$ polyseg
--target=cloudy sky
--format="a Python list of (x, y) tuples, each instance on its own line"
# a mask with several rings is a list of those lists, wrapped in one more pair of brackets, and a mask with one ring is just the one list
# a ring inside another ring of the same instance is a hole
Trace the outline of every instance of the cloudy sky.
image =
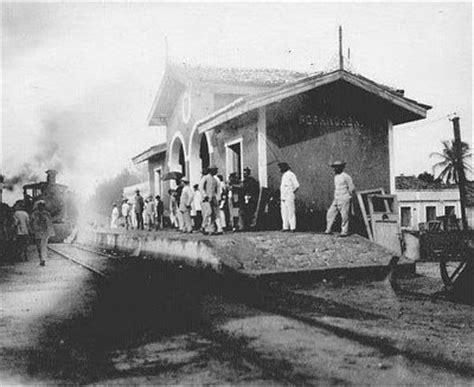
[(50, 166), (62, 167), (61, 181), (70, 185), (82, 196), (90, 194), (98, 181), (113, 176), (130, 164), (130, 158), (146, 148), (159, 142), (163, 134), (147, 126), (146, 118), (159, 85), (165, 62), (165, 35), (169, 43), (169, 55), (173, 60), (221, 66), (286, 68), (309, 71), (327, 70), (335, 62), (337, 51), (337, 27), (343, 24), (345, 48), (350, 47), (352, 67), (358, 72), (376, 81), (406, 90), (406, 96), (433, 106), (426, 121), (396, 127), (396, 173), (415, 174), (431, 169), (434, 159), (429, 157), (431, 152), (440, 150), (440, 141), (452, 137), (452, 127), (446, 116), (456, 111), (460, 117), (463, 139), (472, 144), (472, 11), (470, 3), (299, 3), (262, 3), (256, 4), (234, 3), (201, 4), (197, 3), (45, 3), (39, 4), (2, 2), (2, 173), (9, 176), (24, 169), (41, 172)]

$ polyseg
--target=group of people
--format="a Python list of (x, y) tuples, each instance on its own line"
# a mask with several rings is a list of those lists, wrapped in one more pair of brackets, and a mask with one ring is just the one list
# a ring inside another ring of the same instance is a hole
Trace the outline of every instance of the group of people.
[[(202, 171), (201, 183), (191, 186), (189, 181), (185, 176), (176, 181), (177, 188), (169, 190), (170, 200), (169, 225), (185, 233), (200, 231), (207, 235), (221, 235), (224, 230), (235, 231), (248, 231), (256, 228), (258, 202), (260, 191), (259, 183), (251, 174), (250, 168), (245, 167), (242, 181), (235, 172), (225, 182), (222, 175), (218, 175), (218, 167), (210, 166)], [(164, 217), (164, 207), (160, 196), (143, 198), (137, 189), (132, 206), (124, 199), (120, 210), (114, 203), (111, 218), (111, 228), (119, 227), (119, 220), (123, 219), (122, 224), (126, 229), (135, 228), (139, 230), (157, 230), (165, 226)], [(347, 163), (336, 161), (330, 165), (334, 170), (334, 199), (327, 212), (325, 233), (330, 234), (338, 214), (341, 216), (341, 237), (349, 235), (349, 216), (352, 196), (355, 188), (351, 178), (344, 170)], [(294, 232), (297, 226), (295, 206), (295, 197), (300, 185), (297, 178), (288, 163), (282, 162), (277, 164), (281, 172), (280, 197), (280, 209), (283, 232)]]
[[(336, 161), (331, 164), (335, 174), (334, 181), (334, 198), (332, 203), (327, 212), (326, 219), (326, 227), (325, 234), (331, 234), (335, 222), (338, 214), (341, 216), (341, 230), (340, 237), (345, 237), (349, 235), (349, 218), (351, 205), (351, 201), (355, 188), (351, 177), (344, 171), (346, 163), (341, 161)], [(295, 174), (291, 170), (290, 166), (285, 161), (278, 164), (282, 175), (280, 189), (280, 194), (282, 226), (282, 231), (287, 231), (294, 232), (296, 228), (295, 199), (295, 194), (299, 188), (299, 184)]]
[(224, 230), (234, 231), (254, 229), (256, 225), (255, 216), (259, 192), (259, 185), (256, 179), (251, 176), (251, 171), (248, 167), (244, 169), (244, 175), (242, 180), (233, 172), (226, 182), (222, 175), (218, 175), (218, 169), (215, 165), (202, 170), (202, 177), (199, 183), (191, 187), (188, 179), (184, 177), (177, 181), (178, 187), (174, 190), (170, 190), (170, 219), (171, 225), (182, 232), (189, 233), (196, 231), (200, 231), (207, 235), (221, 235)]
[(17, 260), (28, 261), (28, 247), (32, 239), (37, 248), (40, 265), (45, 266), (47, 255), (47, 245), (49, 238), (55, 236), (51, 215), (47, 209), (44, 200), (37, 200), (34, 204), (30, 215), (26, 210), (24, 200), (18, 200), (11, 209), (6, 204), (2, 202), (1, 230), (2, 242), (8, 242), (9, 246), (2, 246), (2, 250), (5, 249), (8, 253), (16, 255)]
[(164, 207), (160, 196), (158, 194), (154, 199), (151, 195), (144, 199), (137, 188), (132, 204), (127, 198), (123, 199), (120, 208), (118, 207), (117, 203), (113, 203), (110, 224), (110, 228), (116, 228), (123, 227), (128, 230), (130, 229), (145, 230), (145, 227), (148, 231), (157, 230), (163, 227), (163, 221)]

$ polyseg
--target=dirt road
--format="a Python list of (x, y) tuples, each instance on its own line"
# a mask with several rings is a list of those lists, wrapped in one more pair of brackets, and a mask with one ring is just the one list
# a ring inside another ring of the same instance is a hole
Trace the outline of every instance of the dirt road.
[[(160, 285), (149, 269), (127, 267), (127, 273), (105, 281), (86, 270), (53, 254), (45, 267), (38, 266), (36, 261), (0, 266), (1, 323), (0, 379), (4, 383), (30, 384), (71, 382), (85, 384), (115, 383), (126, 384), (319, 384), (470, 384), (473, 377), (469, 373), (442, 367), (396, 353), (388, 353), (370, 342), (365, 343), (317, 326), (237, 302), (208, 291), (200, 292), (192, 277), (174, 277), (168, 273), (162, 275)], [(294, 306), (331, 325), (374, 333), (383, 338), (398, 338), (404, 349), (426, 341), (426, 351), (440, 351), (456, 364), (469, 364), (472, 358), (472, 310), (469, 306), (437, 302), (411, 297), (400, 298), (388, 292), (383, 283), (342, 283), (332, 282), (291, 290), (313, 300), (314, 310), (298, 305)], [(399, 284), (407, 291), (423, 293), (434, 279), (426, 276)], [(443, 334), (455, 338), (442, 340)]]

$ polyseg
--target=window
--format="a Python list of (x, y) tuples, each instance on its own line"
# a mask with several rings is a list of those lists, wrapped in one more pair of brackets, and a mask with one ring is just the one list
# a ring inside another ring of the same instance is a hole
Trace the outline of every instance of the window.
[(433, 221), (437, 220), (436, 219), (436, 207), (434, 206), (427, 206), (426, 209), (426, 222)]
[(240, 180), (243, 175), (243, 170), (242, 147), (242, 138), (226, 143), (226, 169), (227, 175), (226, 180), (231, 173), (237, 173)]
[(445, 216), (449, 217), (450, 216), (455, 216), (455, 206), (446, 206), (444, 207), (445, 211)]
[(404, 227), (411, 227), (412, 220), (411, 219), (411, 207), (401, 207), (401, 226)]

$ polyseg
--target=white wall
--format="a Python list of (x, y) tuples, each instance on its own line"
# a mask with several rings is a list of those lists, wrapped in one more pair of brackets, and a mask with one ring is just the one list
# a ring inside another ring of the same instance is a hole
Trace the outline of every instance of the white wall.
[(403, 190), (397, 190), (396, 193), (399, 205), (400, 222), (401, 220), (401, 207), (411, 207), (411, 229), (418, 230), (418, 224), (426, 222), (426, 207), (432, 206), (436, 207), (436, 216), (445, 216), (445, 206), (455, 206), (455, 214), (457, 218), (461, 217), (459, 193), (458, 189), (447, 189), (443, 190), (425, 190), (421, 191)]

